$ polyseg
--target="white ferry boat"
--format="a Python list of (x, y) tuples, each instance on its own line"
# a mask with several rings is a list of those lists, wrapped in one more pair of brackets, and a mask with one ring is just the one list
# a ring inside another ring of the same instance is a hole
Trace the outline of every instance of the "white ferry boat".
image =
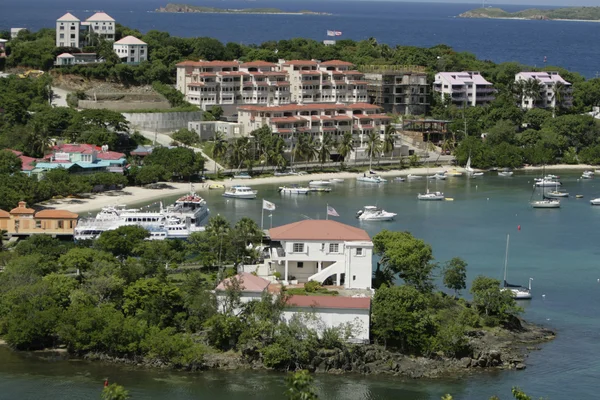
[(255, 199), (257, 196), (257, 191), (252, 189), (251, 187), (245, 186), (232, 186), (231, 188), (226, 190), (222, 196), (225, 197), (241, 199)]

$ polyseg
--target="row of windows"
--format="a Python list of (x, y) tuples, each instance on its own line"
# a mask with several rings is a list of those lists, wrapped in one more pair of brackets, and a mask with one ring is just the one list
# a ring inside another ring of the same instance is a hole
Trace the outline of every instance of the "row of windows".
[[(296, 253), (304, 253), (305, 245), (304, 243), (293, 243), (293, 252)], [(329, 246), (329, 253), (338, 253), (340, 252), (340, 248), (338, 243), (330, 243)], [(356, 251), (356, 255), (358, 256), (363, 255), (363, 249), (361, 248), (357, 248)], [(322, 248), (323, 251), (325, 248), (325, 243), (323, 243)], [(302, 266), (298, 264), (298, 268), (302, 268)], [(300, 264), (302, 263), (297, 263)]]

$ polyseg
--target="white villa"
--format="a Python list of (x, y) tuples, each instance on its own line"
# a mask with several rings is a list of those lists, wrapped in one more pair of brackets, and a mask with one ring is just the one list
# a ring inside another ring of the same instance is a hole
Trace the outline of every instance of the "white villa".
[(468, 71), (462, 72), (443, 72), (436, 74), (434, 84), (434, 90), (441, 94), (443, 99), (449, 97), (454, 105), (461, 106), (474, 106), (487, 104), (494, 100), (494, 96), (495, 90), (492, 84), (483, 78), (479, 72)]
[(114, 19), (104, 12), (97, 12), (84, 21), (82, 21), (71, 13), (67, 13), (60, 17), (56, 22), (56, 47), (63, 47), (81, 48), (87, 45), (88, 41), (91, 37), (90, 33), (93, 33), (102, 39), (112, 41), (115, 39), (116, 29), (116, 23)]
[(373, 244), (367, 232), (361, 229), (330, 220), (304, 220), (270, 229), (268, 232), (270, 243), (266, 251), (269, 257), (264, 260), (269, 276), (278, 271), (285, 285), (293, 280), (303, 284), (309, 281), (316, 281), (323, 284), (328, 279), (333, 285), (342, 286), (346, 289), (370, 289), (372, 278), (372, 264)]
[(146, 43), (139, 39), (133, 36), (127, 36), (113, 43), (113, 49), (122, 62), (128, 64), (138, 64), (148, 60), (148, 47)]
[(563, 85), (561, 103), (562, 107), (568, 108), (572, 106), (572, 87), (571, 83), (563, 79), (558, 72), (521, 72), (515, 75), (515, 81), (522, 81), (526, 82), (532, 79), (537, 80), (540, 85), (539, 97), (536, 99), (526, 95), (522, 97), (520, 106), (524, 109), (531, 109), (535, 107), (544, 108), (555, 108), (557, 105), (556, 87), (557, 83)]
[[(294, 318), (299, 319), (308, 327), (314, 330), (319, 334), (326, 328), (344, 328), (348, 330), (349, 336), (348, 341), (358, 343), (368, 343), (370, 332), (370, 312), (371, 300), (368, 296), (355, 297), (333, 296), (309, 296), (293, 295), (288, 298), (282, 317), (284, 321), (289, 322)], [(243, 271), (234, 277), (223, 280), (215, 290), (219, 312), (224, 313), (229, 311), (238, 314), (241, 310), (237, 309), (229, 310), (226, 301), (225, 291), (237, 281), (241, 291), (240, 302), (244, 304), (254, 301), (260, 301), (264, 292), (270, 292), (276, 295), (280, 294), (280, 285), (272, 283), (268, 280)]]

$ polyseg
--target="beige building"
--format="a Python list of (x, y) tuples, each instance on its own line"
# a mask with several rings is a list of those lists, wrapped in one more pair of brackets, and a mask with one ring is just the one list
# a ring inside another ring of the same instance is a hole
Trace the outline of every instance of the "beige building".
[(427, 81), (427, 74), (424, 67), (414, 66), (366, 66), (359, 68), (365, 73), (364, 78), (368, 83), (368, 94), (370, 102), (382, 107), (384, 112), (408, 115), (421, 115), (427, 113), (429, 106), (430, 86)]
[[(293, 143), (297, 143), (298, 135), (311, 135), (317, 140), (322, 141), (324, 133), (328, 132), (339, 142), (345, 133), (350, 131), (353, 135), (355, 151), (350, 155), (350, 159), (364, 159), (366, 155), (366, 147), (367, 135), (372, 132), (380, 133), (382, 139), (386, 128), (392, 118), (381, 112), (380, 106), (364, 103), (359, 103), (346, 105), (338, 104), (314, 103), (316, 104), (294, 104), (270, 107), (264, 106), (242, 106), (238, 108), (238, 121), (246, 132), (251, 132), (265, 125), (284, 139), (291, 150)], [(335, 149), (332, 154), (337, 154)]]
[(26, 203), (22, 201), (17, 205), (19, 206), (8, 212), (0, 209), (0, 230), (6, 231), (9, 236), (29, 236), (33, 234), (46, 234), (56, 236), (72, 236), (79, 215), (65, 210), (44, 210), (36, 212), (35, 210), (26, 207)]

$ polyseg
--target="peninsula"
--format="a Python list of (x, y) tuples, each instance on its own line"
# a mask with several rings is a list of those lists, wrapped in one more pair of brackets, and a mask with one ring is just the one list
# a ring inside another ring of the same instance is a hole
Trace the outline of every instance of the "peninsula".
[(307, 10), (293, 11), (286, 11), (276, 8), (259, 8), (237, 9), (224, 9), (212, 7), (198, 6), (183, 4), (168, 3), (165, 7), (161, 7), (155, 10), (155, 12), (164, 13), (213, 13), (236, 14), (274, 14), (297, 15), (330, 15), (332, 14), (316, 12)]
[(600, 21), (600, 7), (570, 7), (544, 10), (540, 9), (528, 9), (511, 13), (498, 8), (491, 8), (479, 8), (468, 11), (459, 15), (460, 18), (479, 18), (502, 19), (548, 20), (561, 20), (584, 21)]

